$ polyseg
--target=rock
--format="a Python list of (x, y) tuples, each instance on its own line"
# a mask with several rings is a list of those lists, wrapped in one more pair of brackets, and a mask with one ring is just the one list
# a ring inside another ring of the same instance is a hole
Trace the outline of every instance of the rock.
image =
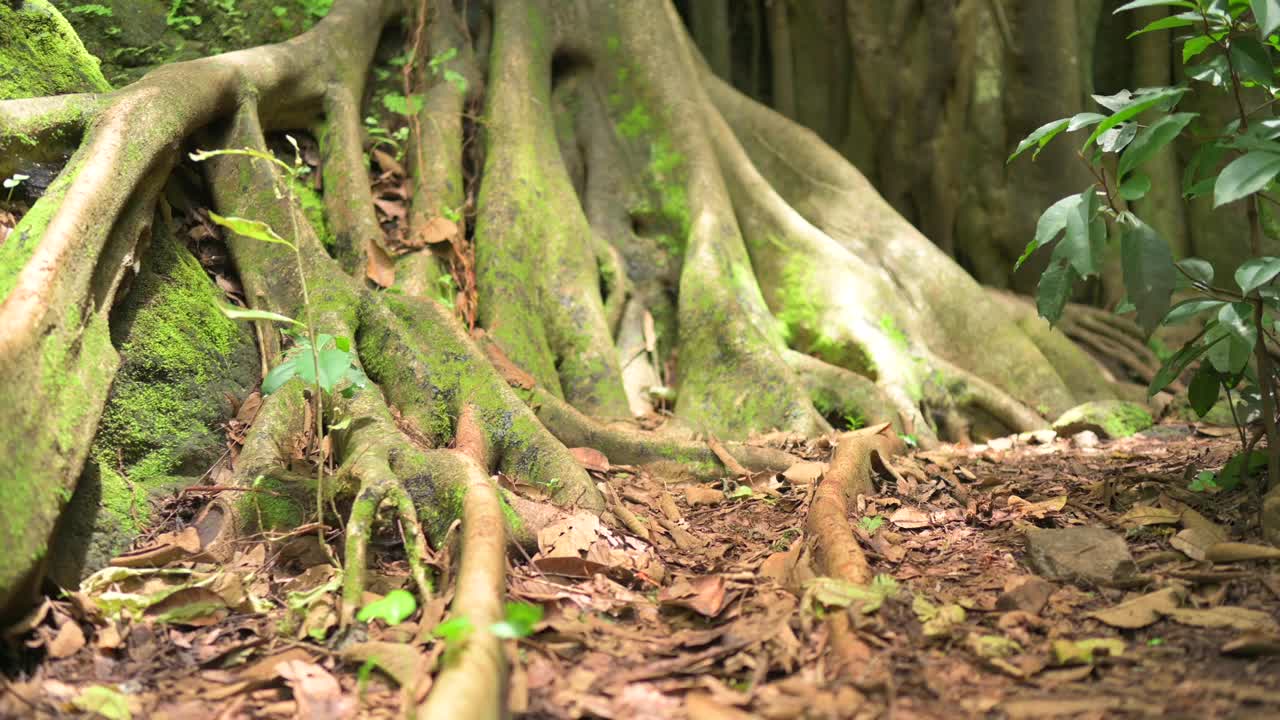
[(1087, 402), (1064, 412), (1052, 426), (1060, 435), (1073, 435), (1082, 431), (1089, 430), (1101, 437), (1110, 438), (1118, 438), (1127, 437), (1152, 426), (1153, 420), (1147, 409), (1138, 404), (1117, 400)]
[(0, 2), (0, 100), (83, 92), (106, 92), (112, 90), (100, 70), (98, 59), (88, 53), (70, 24), (47, 0), (27, 0), (16, 5), (10, 2)]
[(996, 601), (996, 608), (1005, 611), (1021, 611), (1034, 615), (1038, 615), (1046, 605), (1053, 592), (1057, 589), (1055, 585), (1039, 577), (1033, 576), (1015, 576), (1007, 579), (1004, 585), (1004, 590)]
[(1074, 447), (1081, 448), (1092, 448), (1097, 446), (1100, 441), (1097, 434), (1089, 430), (1085, 430), (1071, 435), (1071, 443)]
[(1080, 582), (1101, 585), (1121, 584), (1136, 573), (1136, 568), (1125, 541), (1117, 534), (1101, 528), (1087, 527), (1075, 527), (1063, 529), (1048, 529), (1032, 528), (1026, 531), (1027, 551), (1027, 562), (1036, 573), (1049, 580)]

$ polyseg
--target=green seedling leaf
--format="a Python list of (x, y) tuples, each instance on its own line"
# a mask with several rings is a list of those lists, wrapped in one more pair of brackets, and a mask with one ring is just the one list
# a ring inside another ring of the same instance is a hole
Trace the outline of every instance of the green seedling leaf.
[(1079, 277), (1069, 263), (1055, 260), (1051, 262), (1042, 275), (1037, 287), (1037, 308), (1039, 315), (1047, 320), (1051, 326), (1057, 323), (1061, 316), (1075, 281)]
[(1224, 338), (1219, 337), (1209, 342), (1202, 343), (1201, 339), (1206, 337), (1208, 330), (1207, 328), (1186, 344), (1170, 357), (1155, 374), (1148, 389), (1148, 397), (1153, 396), (1171, 383), (1195, 360)]
[(432, 630), (432, 635), (445, 641), (446, 645), (457, 646), (464, 644), (474, 629), (472, 622), (464, 616), (458, 616), (440, 623)]
[(1193, 378), (1188, 389), (1188, 399), (1191, 407), (1199, 417), (1204, 417), (1217, 402), (1221, 383), (1221, 375), (1208, 363), (1202, 363)]
[(14, 175), (4, 180), (2, 184), (5, 189), (12, 189), (17, 187), (30, 177), (28, 175), (16, 173)]
[(366, 605), (357, 613), (357, 620), (367, 623), (375, 619), (380, 620), (389, 626), (397, 625), (409, 618), (417, 610), (417, 603), (413, 594), (403, 589), (394, 589), (382, 598)]
[(1208, 261), (1198, 258), (1187, 258), (1176, 262), (1176, 265), (1188, 276), (1195, 281), (1206, 285), (1210, 285), (1214, 278), (1214, 270), (1212, 266)]
[(220, 306), (221, 311), (227, 318), (238, 320), (262, 320), (276, 322), (289, 323), (300, 326), (305, 327), (302, 322), (286, 316), (268, 311), (248, 309), (225, 305)]
[(860, 518), (858, 525), (869, 534), (874, 535), (877, 530), (884, 524), (885, 518), (881, 516), (877, 515)]
[(1138, 133), (1121, 157), (1116, 171), (1121, 178), (1147, 161), (1179, 135), (1189, 122), (1198, 115), (1194, 113), (1177, 113), (1160, 119)]
[(445, 80), (453, 86), (459, 94), (466, 94), (468, 87), (468, 80), (460, 73), (451, 69), (445, 69), (444, 74)]
[(1210, 471), (1200, 471), (1189, 485), (1188, 489), (1194, 492), (1213, 492), (1221, 489), (1216, 480), (1215, 472)]
[(1243, 370), (1252, 354), (1257, 338), (1257, 330), (1253, 323), (1253, 306), (1249, 303), (1228, 303), (1220, 309), (1217, 318), (1218, 322), (1207, 331), (1206, 341), (1214, 344), (1219, 336), (1225, 338), (1226, 342), (1216, 344), (1209, 350), (1208, 357), (1213, 366), (1221, 373), (1231, 375), (1237, 374)]
[(1045, 146), (1055, 137), (1066, 129), (1070, 125), (1070, 120), (1065, 118), (1045, 124), (1038, 128), (1021, 141), (1006, 162), (1010, 162), (1033, 146), (1037, 149), (1033, 154), (1033, 160)]
[(319, 354), (319, 386), (326, 392), (331, 391), (346, 375), (352, 363), (352, 354), (334, 347), (322, 350)]
[(1194, 299), (1177, 303), (1168, 313), (1162, 321), (1162, 325), (1174, 325), (1185, 321), (1203, 312), (1220, 310), (1222, 306), (1227, 304), (1223, 301), (1199, 299)]
[(297, 358), (289, 358), (270, 370), (263, 381), (261, 389), (264, 395), (272, 393), (298, 374)]
[(397, 93), (389, 93), (383, 97), (383, 105), (390, 111), (405, 116), (414, 115), (421, 111), (424, 105), (424, 101), (421, 95), (414, 94), (407, 97)]
[(1253, 37), (1236, 37), (1231, 40), (1230, 49), (1231, 59), (1238, 74), (1243, 81), (1256, 83), (1268, 87), (1273, 84), (1274, 74), (1273, 66), (1267, 51), (1259, 40)]
[(1174, 87), (1166, 87), (1148, 90), (1134, 94), (1132, 100), (1121, 107), (1105, 120), (1099, 123), (1082, 147), (1082, 151), (1087, 150), (1103, 133), (1120, 124), (1134, 118), (1148, 110), (1173, 104), (1186, 92), (1188, 88)]
[(1280, 26), (1280, 0), (1250, 0), (1249, 4), (1253, 12), (1260, 36), (1264, 40)]
[(264, 242), (284, 245), (296, 251), (296, 247), (290, 242), (278, 235), (270, 226), (263, 222), (236, 217), (226, 217), (210, 211), (209, 216), (215, 223), (226, 228), (239, 235)]
[(124, 694), (113, 688), (101, 685), (92, 685), (83, 689), (71, 702), (74, 707), (84, 712), (93, 713), (109, 720), (131, 720), (132, 716), (127, 698)]
[(1166, 6), (1181, 7), (1194, 10), (1196, 7), (1194, 3), (1187, 0), (1132, 0), (1113, 11), (1113, 13), (1117, 13), (1146, 7), (1159, 6)]
[(1166, 241), (1150, 226), (1133, 216), (1122, 234), (1121, 245), (1122, 272), (1129, 299), (1137, 307), (1137, 321), (1148, 336), (1158, 327), (1168, 311), (1177, 276), (1172, 254)]
[(490, 626), (490, 632), (499, 638), (508, 639), (517, 639), (527, 637), (533, 633), (534, 628), (543, 616), (543, 609), (540, 605), (508, 602), (506, 606), (505, 619)]
[(754, 492), (751, 487), (744, 485), (739, 485), (727, 496), (731, 499), (749, 498), (753, 496)]
[(1267, 467), (1267, 457), (1265, 453), (1254, 450), (1247, 453), (1242, 451), (1233, 456), (1223, 467), (1216, 477), (1216, 485), (1226, 492), (1234, 489), (1242, 482), (1246, 475), (1252, 477)]
[(1119, 193), (1123, 199), (1130, 202), (1140, 200), (1150, 191), (1152, 184), (1150, 177), (1142, 173), (1138, 173), (1123, 181), (1119, 189)]
[(1280, 173), (1280, 154), (1262, 151), (1252, 151), (1230, 162), (1220, 173), (1214, 185), (1214, 206), (1219, 207), (1225, 204), (1238, 200), (1263, 189)]
[[(1058, 201), (1044, 211), (1038, 221), (1035, 236), (1015, 265), (1015, 269), (1019, 268), (1032, 254), (1036, 249), (1052, 242), (1066, 227), (1068, 214), (1078, 211), (1078, 207), (1085, 201), (1085, 193), (1068, 196)], [(1089, 189), (1086, 193), (1093, 191)]]
[(1248, 295), (1256, 289), (1268, 284), (1273, 281), (1280, 272), (1280, 258), (1274, 257), (1263, 257), (1247, 260), (1235, 271), (1235, 279), (1243, 294)]

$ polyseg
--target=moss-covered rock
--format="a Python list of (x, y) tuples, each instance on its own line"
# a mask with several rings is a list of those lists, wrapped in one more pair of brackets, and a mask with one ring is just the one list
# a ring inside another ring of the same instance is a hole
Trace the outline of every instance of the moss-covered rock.
[(166, 232), (160, 232), (129, 295), (112, 315), (112, 339), (122, 358), (87, 464), (60, 531), (52, 571), (61, 582), (75, 581), (71, 576), (95, 569), (126, 548), (150, 519), (150, 501), (157, 496), (190, 484), (218, 460), (226, 446), (219, 426), (232, 412), (231, 398), (243, 399), (259, 379), (258, 357), (249, 327), (224, 317), (217, 308), (221, 296), (193, 256)]
[(1117, 438), (1127, 437), (1152, 426), (1153, 419), (1149, 411), (1141, 405), (1129, 402), (1116, 400), (1088, 402), (1067, 410), (1054, 422), (1053, 427), (1060, 435), (1067, 436), (1086, 430), (1092, 431), (1102, 437)]
[(105, 92), (111, 89), (100, 68), (98, 59), (89, 53), (67, 20), (46, 0), (23, 0), (15, 4), (7, 0), (0, 3), (0, 100), (81, 92)]
[(105, 76), (118, 86), (129, 84), (158, 64), (187, 60), (284, 40), (308, 28), (328, 12), (332, 0), (277, 0), (273, 2), (253, 2), (249, 0), (148, 0), (102, 0), (89, 4), (76, 0), (53, 0), (79, 34), (87, 48), (101, 59)]

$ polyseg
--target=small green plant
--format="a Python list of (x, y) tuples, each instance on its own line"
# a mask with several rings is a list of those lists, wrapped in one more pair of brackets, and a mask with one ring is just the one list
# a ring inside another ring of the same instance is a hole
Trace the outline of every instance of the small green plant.
[(843, 414), (842, 419), (846, 430), (856, 430), (866, 426), (865, 418), (857, 410), (852, 410)]
[(364, 118), (367, 134), (372, 142), (372, 146), (385, 145), (391, 147), (397, 160), (403, 158), (404, 145), (409, 135), (409, 128), (405, 126), (400, 127), (394, 132), (390, 132), (380, 125), (379, 119), (371, 115)]
[(918, 439), (914, 434), (899, 433), (898, 436), (908, 448), (916, 448), (920, 445)]
[[(294, 162), (290, 165), (271, 154), (250, 148), (198, 151), (189, 155), (193, 161), (202, 162), (218, 156), (246, 157), (252, 162), (266, 162), (283, 171), (283, 179), (273, 182), (273, 191), (277, 199), (285, 200), (290, 224), (290, 239), (285, 239), (265, 222), (237, 217), (225, 217), (213, 212), (208, 213), (212, 221), (238, 235), (265, 243), (286, 246), (292, 253), (299, 278), (305, 322), (269, 311), (229, 307), (222, 307), (223, 314), (233, 319), (269, 321), (286, 325), (285, 334), (295, 340), (295, 347), (286, 354), (285, 360), (270, 371), (262, 384), (264, 394), (270, 393), (295, 376), (312, 387), (311, 398), (315, 421), (315, 440), (318, 444), (324, 437), (324, 394), (332, 391), (345, 381), (344, 395), (350, 396), (367, 384), (367, 378), (358, 366), (351, 339), (316, 333), (306, 272), (298, 242), (299, 217), (303, 210), (294, 190), (298, 180), (311, 170), (302, 162), (300, 149), (293, 136), (286, 136), (294, 150)], [(324, 490), (324, 458), (317, 463), (316, 509), (322, 515)], [(322, 526), (318, 533), (322, 547), (327, 549)]]
[(394, 589), (385, 596), (364, 606), (357, 615), (357, 620), (367, 623), (375, 619), (381, 620), (388, 626), (398, 625), (408, 619), (417, 610), (417, 603), (413, 594), (403, 589)]
[(99, 4), (83, 4), (69, 8), (68, 12), (74, 14), (92, 15), (100, 17), (109, 17), (113, 16), (113, 10), (109, 7)]
[(203, 20), (201, 16), (197, 15), (182, 15), (181, 11), (183, 0), (172, 0), (166, 19), (166, 24), (171, 27), (180, 32), (185, 31), (202, 24)]
[(859, 519), (858, 525), (870, 535), (874, 535), (884, 524), (885, 518), (876, 514), (875, 516), (866, 516)]
[(527, 637), (531, 635), (535, 626), (543, 619), (543, 606), (528, 603), (508, 602), (505, 606), (505, 615), (504, 619), (490, 626), (490, 632), (496, 636), (505, 639), (517, 639)]
[(25, 181), (29, 179), (28, 175), (16, 173), (3, 181), (2, 185), (7, 190), (6, 199), (6, 203), (11, 203), (13, 191)]
[(453, 85), (459, 94), (466, 94), (468, 87), (468, 82), (462, 74), (450, 68), (443, 67), (447, 63), (457, 57), (457, 47), (450, 47), (434, 55), (428, 62), (428, 68), (433, 76), (439, 76), (442, 72), (445, 81)]
[(1219, 490), (1220, 488), (1216, 481), (1216, 474), (1211, 471), (1202, 471), (1195, 476), (1187, 488), (1194, 492), (1210, 492)]
[(312, 22), (322, 19), (327, 16), (332, 7), (333, 0), (297, 0), (298, 4), (306, 15), (310, 18)]
[[(1274, 105), (1280, 94), (1274, 53), (1280, 49), (1280, 4), (1273, 0), (1133, 0), (1114, 12), (1165, 5), (1174, 11), (1132, 34), (1163, 30), (1178, 30), (1188, 83), (1167, 87), (1150, 87), (1093, 98), (1104, 112), (1084, 112), (1043, 125), (1018, 144), (1009, 161), (1031, 149), (1033, 157), (1059, 134), (1090, 131), (1078, 153), (1095, 179), (1082, 193), (1063, 198), (1045, 210), (1018, 266), (1043, 246), (1053, 249), (1037, 290), (1037, 309), (1052, 324), (1058, 321), (1076, 283), (1100, 272), (1108, 239), (1118, 237), (1122, 274), (1127, 296), (1116, 312), (1133, 312), (1148, 337), (1160, 326), (1199, 321), (1203, 328), (1182, 347), (1168, 354), (1147, 390), (1153, 395), (1167, 387), (1203, 357), (1188, 388), (1188, 404), (1202, 418), (1226, 392), (1244, 447), (1250, 448), (1243, 425), (1261, 419), (1268, 442), (1267, 469), (1272, 483), (1280, 482), (1280, 439), (1277, 435), (1276, 373), (1266, 342), (1277, 343), (1280, 258), (1261, 255), (1263, 235), (1275, 221), (1271, 191), (1280, 172), (1280, 121)], [(1153, 184), (1143, 165), (1177, 138), (1186, 138), (1195, 149), (1181, 183), (1185, 200), (1212, 195), (1214, 208), (1242, 201), (1248, 221), (1247, 251), (1251, 257), (1233, 270), (1234, 288), (1216, 278), (1211, 263), (1194, 257), (1175, 261), (1168, 242), (1127, 204), (1145, 197)], [(1237, 115), (1222, 127), (1208, 126), (1198, 113), (1173, 111), (1194, 86), (1197, 93), (1219, 91), (1228, 97)], [(1246, 90), (1263, 93), (1268, 99), (1255, 107), (1246, 107)], [(1188, 291), (1192, 296), (1172, 306), (1174, 291)], [(1255, 463), (1241, 458), (1238, 465), (1244, 475)], [(1216, 484), (1224, 487), (1225, 467)]]

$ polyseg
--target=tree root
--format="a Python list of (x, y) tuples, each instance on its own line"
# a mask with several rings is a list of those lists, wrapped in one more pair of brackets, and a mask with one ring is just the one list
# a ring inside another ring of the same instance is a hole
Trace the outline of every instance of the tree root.
[[(817, 488), (806, 519), (807, 542), (823, 575), (858, 585), (866, 585), (872, 580), (872, 575), (865, 556), (858, 544), (849, 521), (849, 503), (859, 495), (870, 495), (874, 490), (872, 483), (872, 464), (875, 457), (884, 458), (901, 448), (901, 443), (896, 439), (880, 433), (861, 432), (846, 435), (837, 443), (827, 472)], [(848, 675), (857, 672), (870, 654), (868, 648), (853, 634), (847, 612), (833, 612), (827, 619), (837, 672)]]

